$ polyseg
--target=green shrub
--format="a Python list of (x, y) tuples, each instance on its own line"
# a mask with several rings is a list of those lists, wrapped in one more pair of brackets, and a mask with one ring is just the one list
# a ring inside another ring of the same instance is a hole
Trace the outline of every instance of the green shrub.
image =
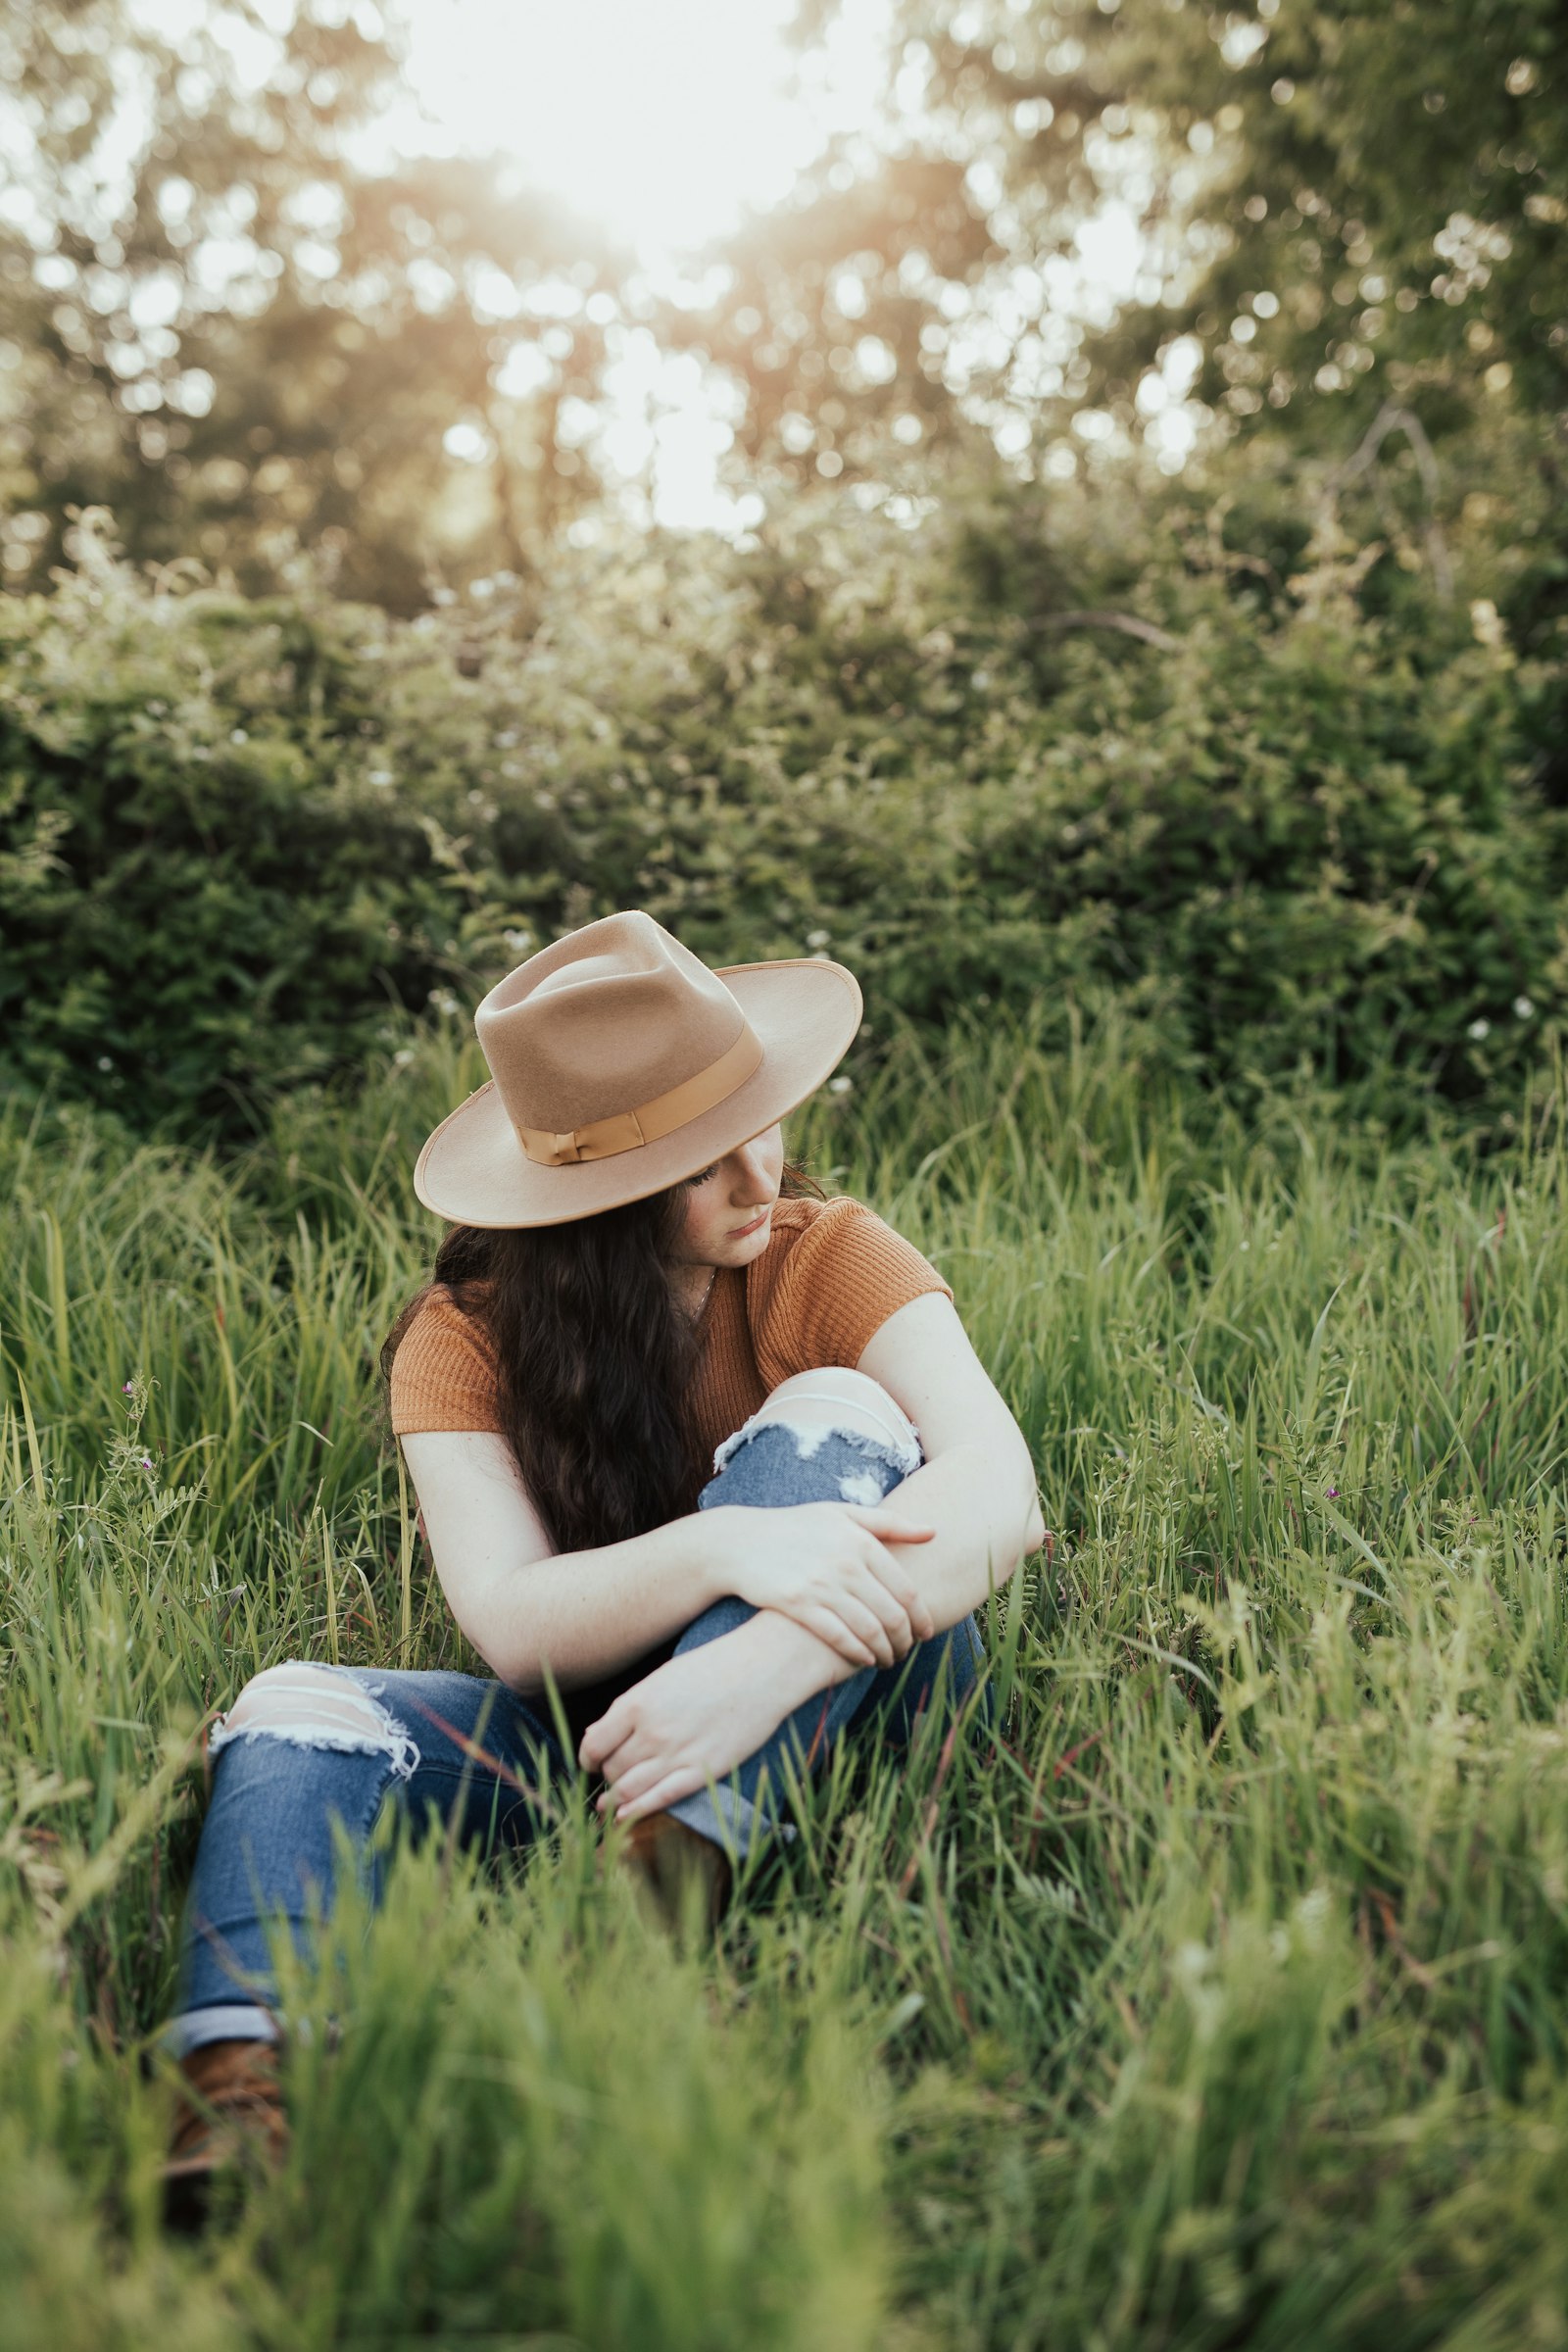
[[(928, 538), (838, 507), (743, 553), (679, 539), (583, 556), (552, 586), (533, 633), (504, 594), (405, 623), (306, 593), (252, 605), (213, 590), (156, 595), (98, 550), (54, 598), (0, 602), (0, 993), (7, 1075), (95, 1097), (133, 1123), (254, 1125), (264, 1094), (353, 1071), (432, 1002), (462, 1020), (493, 979), (553, 935), (622, 906), (643, 906), (711, 962), (826, 952), (861, 977), (873, 1056), (893, 1008), (936, 1034), (958, 1006), (1043, 1000), (1060, 1012), (1114, 997), (1152, 1022), (1170, 1056), (1224, 1084), (1312, 1067), (1342, 1081), (1399, 1069), (1453, 1096), (1499, 1098), (1555, 1029), (1567, 983), (1564, 818), (1531, 783), (1536, 713), (1555, 675), (1473, 632), (1467, 609), (1410, 599), (1371, 615), (1357, 602), (1358, 567), (1324, 555), (1280, 594), (1239, 593), (1223, 563), (1204, 572), (1155, 521), (1094, 568), (1092, 513), (1068, 527), (1018, 495), (1008, 565), (985, 561), (961, 516)], [(1162, 641), (1072, 626), (1031, 605), (1125, 589), (1143, 531), (1138, 612)]]
[(424, 1002), (454, 911), (451, 884), (416, 801), (374, 784), (379, 616), (349, 609), (146, 594), (128, 574), (97, 566), (51, 599), (0, 599), (0, 1005), (10, 1077), (95, 1098), (138, 1127), (201, 1117), (239, 1126), (251, 1094), (340, 1068), (385, 1032), (388, 1009)]

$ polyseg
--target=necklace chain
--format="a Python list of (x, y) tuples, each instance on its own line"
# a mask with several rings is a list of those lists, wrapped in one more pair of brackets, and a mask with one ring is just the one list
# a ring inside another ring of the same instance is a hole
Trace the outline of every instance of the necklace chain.
[(684, 1310), (694, 1324), (700, 1320), (708, 1305), (718, 1271), (717, 1266), (710, 1269), (709, 1281), (700, 1298), (695, 1303), (685, 1306)]

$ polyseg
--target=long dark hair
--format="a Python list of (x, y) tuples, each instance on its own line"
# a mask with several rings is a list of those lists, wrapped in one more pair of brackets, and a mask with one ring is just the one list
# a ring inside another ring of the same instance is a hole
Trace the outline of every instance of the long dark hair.
[[(498, 1362), (497, 1414), (529, 1495), (558, 1553), (614, 1544), (691, 1511), (708, 1470), (684, 1405), (702, 1347), (697, 1327), (676, 1299), (669, 1274), (694, 1178), (657, 1194), (588, 1217), (551, 1226), (487, 1230), (455, 1223), (438, 1246), (431, 1279), (402, 1310), (379, 1352), (385, 1394), (397, 1346), (431, 1289), (445, 1284), (459, 1309), (480, 1322)], [(826, 1197), (803, 1162), (784, 1160), (780, 1197)]]

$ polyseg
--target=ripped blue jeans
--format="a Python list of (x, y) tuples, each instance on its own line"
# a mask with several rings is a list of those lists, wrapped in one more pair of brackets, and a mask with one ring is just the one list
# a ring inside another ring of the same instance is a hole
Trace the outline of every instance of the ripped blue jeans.
[[(444, 1826), (463, 1843), (520, 1846), (549, 1832), (569, 1800), (577, 1769), (545, 1712), (500, 1682), (452, 1672), (321, 1667), (292, 1660), (258, 1677), (247, 1690), (269, 1698), (247, 1721), (220, 1718), (208, 1740), (213, 1784), (183, 1921), (179, 2011), (162, 2037), (176, 2057), (215, 2039), (277, 2037), (266, 1921), (283, 1916), (301, 1948), (330, 1902), (338, 1827), (362, 1853), (366, 1887), (374, 1900), (387, 1854), (383, 1843), (368, 1853), (372, 1828), (390, 1804), (416, 1838)], [(889, 1669), (865, 1668), (808, 1699), (726, 1779), (668, 1809), (737, 1856), (773, 1835), (787, 1838), (787, 1770), (803, 1775), (844, 1732), (865, 1732), (902, 1749), (922, 1707), (992, 1712), (989, 1688), (975, 1689), (984, 1655), (974, 1619), (967, 1616)], [(736, 1504), (768, 1507), (831, 1498), (876, 1504), (922, 1461), (917, 1433), (886, 1392), (865, 1380), (858, 1411), (837, 1423), (756, 1415), (720, 1446), (697, 1507)], [(726, 1596), (694, 1620), (675, 1642), (676, 1654), (728, 1634), (755, 1613), (749, 1603)], [(824, 1401), (844, 1402), (843, 1371), (819, 1385)], [(868, 1415), (885, 1433), (875, 1438), (851, 1423)]]

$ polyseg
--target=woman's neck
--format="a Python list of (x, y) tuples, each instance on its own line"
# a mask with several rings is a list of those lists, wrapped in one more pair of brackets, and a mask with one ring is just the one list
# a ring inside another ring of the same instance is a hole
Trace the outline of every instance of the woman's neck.
[(719, 1269), (712, 1264), (681, 1267), (672, 1279), (677, 1301), (693, 1322), (699, 1320), (711, 1293)]

